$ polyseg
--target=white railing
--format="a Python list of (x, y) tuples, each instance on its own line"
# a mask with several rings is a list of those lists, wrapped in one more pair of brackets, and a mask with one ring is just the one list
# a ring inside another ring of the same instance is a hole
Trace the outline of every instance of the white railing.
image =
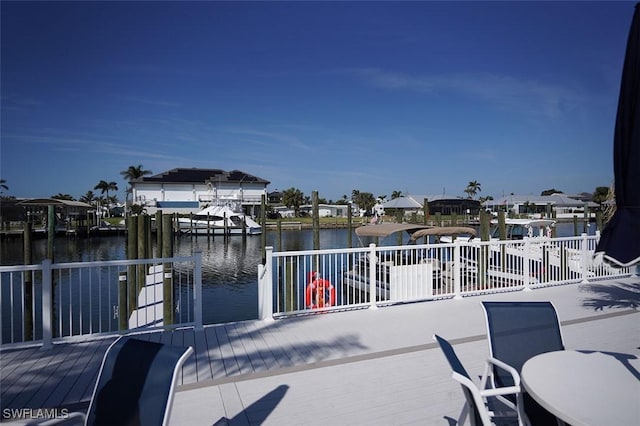
[[(161, 327), (175, 327), (189, 325), (202, 328), (202, 282), (201, 253), (186, 257), (66, 263), (55, 264), (46, 258), (40, 265), (0, 266), (0, 318), (1, 346), (17, 343), (35, 341), (48, 348), (53, 341), (100, 333), (109, 333)], [(165, 310), (165, 302), (170, 304)]]
[(266, 265), (260, 265), (258, 273), (259, 319), (314, 313), (320, 311), (382, 306), (397, 303), (460, 297), (479, 294), (534, 289), (540, 287), (631, 276), (631, 268), (615, 268), (593, 256), (598, 237), (584, 235), (577, 237), (559, 238), (537, 237), (513, 241), (482, 241), (475, 239), (469, 242), (458, 240), (452, 243), (425, 244), (402, 246), (377, 246), (373, 244), (365, 248), (274, 252), (272, 247), (266, 247)]

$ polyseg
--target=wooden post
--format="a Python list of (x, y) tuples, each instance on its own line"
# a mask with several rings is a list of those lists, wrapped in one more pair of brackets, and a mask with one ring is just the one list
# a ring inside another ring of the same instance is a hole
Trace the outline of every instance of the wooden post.
[(319, 220), (318, 191), (312, 191), (312, 213), (313, 235), (313, 246), (314, 250), (320, 250), (319, 227), (320, 227)]
[(164, 257), (162, 247), (163, 236), (162, 227), (162, 216), (163, 218), (162, 210), (157, 210), (155, 215), (156, 235), (156, 247), (157, 257), (160, 258)]
[[(171, 263), (163, 263), (163, 316), (164, 326), (174, 324), (174, 312), (173, 308), (174, 304), (173, 291), (173, 282), (172, 267)], [(162, 220), (162, 231), (163, 237), (162, 244), (164, 257), (173, 257), (173, 243), (174, 237), (172, 227), (172, 219), (171, 215), (163, 215)]]
[(573, 224), (574, 232), (574, 236), (578, 236), (578, 222), (577, 215), (574, 215), (573, 218)]
[(352, 205), (348, 203), (347, 210), (347, 226), (348, 230), (347, 235), (347, 245), (350, 249), (351, 248), (353, 247), (352, 240), (352, 228), (353, 230), (352, 221)]
[[(139, 216), (130, 215), (127, 220), (127, 259), (137, 259), (138, 255), (137, 248), (137, 233)], [(137, 308), (137, 269), (135, 265), (130, 265), (127, 269), (128, 302), (127, 319), (131, 312)]]
[[(429, 211), (428, 198), (424, 198), (423, 201), (423, 223), (424, 225), (428, 225), (429, 216), (430, 212)], [(427, 242), (428, 238), (425, 238), (425, 243)]]
[(277, 247), (278, 251), (282, 251), (282, 226), (281, 221), (282, 220), (278, 219), (277, 224)]
[(246, 230), (247, 226), (246, 225), (246, 217), (244, 214), (242, 217), (242, 234), (243, 240), (245, 240), (247, 235)]
[(590, 217), (590, 214), (588, 204), (586, 201), (584, 204), (584, 216), (583, 229), (583, 233), (587, 233), (588, 231), (588, 225)]
[(223, 214), (223, 224), (224, 228), (223, 231), (225, 241), (227, 238), (228, 240), (229, 232), (230, 232), (227, 221), (227, 214), (225, 211)]
[[(138, 217), (137, 240), (137, 259), (147, 259), (148, 257), (146, 252), (147, 248), (147, 244), (146, 223), (148, 216), (146, 215), (141, 215)], [(146, 276), (148, 272), (148, 268), (147, 265), (138, 265), (138, 276), (136, 294), (136, 298), (146, 282)]]
[[(32, 274), (26, 271), (24, 274), (24, 335), (25, 341), (29, 341), (33, 340), (33, 289)], [(31, 265), (33, 260), (32, 257), (32, 223), (30, 219), (24, 223), (23, 236), (24, 234), (23, 248), (24, 265)]]

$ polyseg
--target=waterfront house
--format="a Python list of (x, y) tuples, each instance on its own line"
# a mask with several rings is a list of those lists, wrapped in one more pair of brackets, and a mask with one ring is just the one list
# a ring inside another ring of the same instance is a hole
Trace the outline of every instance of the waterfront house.
[(237, 203), (245, 213), (255, 216), (259, 214), (262, 196), (267, 194), (267, 187), (270, 182), (239, 170), (226, 171), (218, 169), (182, 168), (177, 168), (151, 176), (142, 177), (131, 181), (133, 203), (145, 206), (147, 214), (155, 214), (156, 210), (161, 210), (165, 213), (177, 213), (184, 214), (195, 213), (208, 206), (218, 203)]
[(477, 216), (481, 207), (480, 202), (472, 199), (442, 195), (407, 195), (390, 200), (383, 204), (384, 209), (395, 210), (402, 210), (404, 214), (411, 214), (413, 213), (422, 214), (425, 200), (427, 200), (430, 214), (440, 213), (444, 215), (450, 215), (452, 214)]
[(569, 197), (564, 194), (557, 193), (546, 196), (524, 195), (510, 195), (493, 200), (489, 200), (482, 204), (484, 207), (492, 211), (504, 211), (516, 214), (552, 214), (559, 218), (564, 216), (571, 217), (575, 214), (583, 215), (585, 208), (592, 211), (600, 207), (596, 202)]

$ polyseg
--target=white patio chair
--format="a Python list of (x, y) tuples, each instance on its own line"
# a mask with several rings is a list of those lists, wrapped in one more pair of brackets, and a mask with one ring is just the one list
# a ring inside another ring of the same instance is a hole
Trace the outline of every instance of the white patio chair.
[[(536, 355), (553, 351), (564, 350), (564, 345), (560, 325), (555, 307), (549, 302), (542, 301), (524, 302), (511, 301), (491, 302), (486, 301), (482, 303), (486, 317), (490, 356), (507, 364), (515, 369), (518, 380), (523, 364), (529, 359)], [(526, 393), (522, 393), (517, 401), (512, 397), (502, 402), (519, 405), (526, 412), (528, 420), (535, 425), (545, 425), (562, 424), (558, 419), (542, 407)], [(486, 367), (482, 380), (481, 387), (500, 387), (509, 386), (514, 383), (512, 376), (494, 368)]]
[(450, 343), (446, 339), (434, 334), (433, 339), (438, 343), (452, 370), (452, 378), (461, 385), (466, 401), (457, 420), (458, 425), (464, 424), (468, 415), (472, 426), (481, 425), (486, 426), (494, 424), (499, 425), (513, 424), (521, 426), (529, 424), (523, 411), (517, 409), (504, 412), (497, 412), (500, 405), (493, 400), (498, 396), (511, 395), (521, 395), (521, 390), (519, 377), (513, 368), (498, 360), (490, 358), (486, 361), (488, 367), (493, 366), (498, 367), (514, 375), (514, 385), (501, 388), (481, 389), (472, 380), (459, 359)]

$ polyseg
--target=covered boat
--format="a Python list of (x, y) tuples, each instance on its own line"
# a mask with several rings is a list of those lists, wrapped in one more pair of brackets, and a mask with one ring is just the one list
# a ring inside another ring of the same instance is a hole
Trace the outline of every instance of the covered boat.
[(197, 235), (217, 234), (238, 235), (258, 235), (262, 233), (262, 226), (255, 221), (238, 208), (227, 204), (206, 207), (190, 218), (179, 218), (178, 221), (180, 231)]

